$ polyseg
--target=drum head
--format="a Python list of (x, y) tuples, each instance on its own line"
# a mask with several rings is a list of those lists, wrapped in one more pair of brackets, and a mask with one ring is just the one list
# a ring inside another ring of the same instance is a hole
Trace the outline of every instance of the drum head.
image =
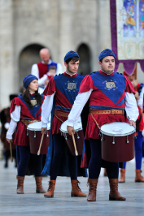
[[(60, 128), (61, 132), (67, 133), (67, 121), (63, 122)], [(77, 122), (76, 124), (75, 122), (74, 129), (76, 131), (82, 130), (82, 127), (81, 122)]]
[[(32, 123), (27, 126), (27, 129), (31, 131), (41, 131), (41, 126), (42, 128), (41, 120), (40, 122), (36, 122)], [(47, 126), (47, 130), (50, 130), (50, 123), (48, 123)]]
[(110, 123), (102, 125), (100, 130), (102, 134), (104, 134), (108, 136), (113, 136), (117, 137), (122, 136), (126, 136), (131, 134), (135, 132), (135, 128), (128, 123), (122, 122), (113, 122), (115, 123)]

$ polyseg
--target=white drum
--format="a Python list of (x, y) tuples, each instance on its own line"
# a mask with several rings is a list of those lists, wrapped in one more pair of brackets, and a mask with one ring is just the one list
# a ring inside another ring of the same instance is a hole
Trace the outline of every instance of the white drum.
[[(41, 137), (42, 133), (41, 135), (41, 129), (42, 125), (41, 122), (36, 122), (32, 123), (27, 126), (27, 130), (29, 137), (30, 152), (33, 154), (37, 154), (37, 153), (39, 149)], [(41, 149), (40, 154), (47, 154), (48, 150), (49, 141), (50, 129), (50, 124), (51, 123), (47, 124), (47, 132), (44, 136)]]
[[(76, 148), (78, 153), (78, 155), (82, 155), (83, 148), (84, 136), (81, 123), (79, 122), (77, 122), (74, 126), (75, 133), (74, 136), (76, 144)], [(65, 139), (69, 150), (72, 155), (75, 155), (75, 151), (74, 144), (72, 138), (73, 137), (69, 135), (67, 131), (67, 121), (66, 121), (61, 125), (60, 129)]]

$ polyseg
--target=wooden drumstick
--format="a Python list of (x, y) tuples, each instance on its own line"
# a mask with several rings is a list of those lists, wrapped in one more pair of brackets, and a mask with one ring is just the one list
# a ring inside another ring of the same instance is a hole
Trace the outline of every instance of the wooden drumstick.
[(12, 141), (10, 141), (10, 152), (11, 162), (13, 162), (12, 149)]
[(73, 132), (72, 133), (72, 137), (74, 146), (75, 152), (76, 157), (78, 154), (76, 145), (75, 138)]
[(44, 136), (44, 132), (43, 131), (41, 138), (39, 149), (37, 153), (37, 155), (40, 155), (41, 148)]

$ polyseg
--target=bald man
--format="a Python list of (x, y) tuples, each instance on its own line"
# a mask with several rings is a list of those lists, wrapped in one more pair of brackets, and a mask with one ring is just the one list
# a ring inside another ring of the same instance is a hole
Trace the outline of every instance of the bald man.
[(56, 68), (56, 74), (60, 74), (64, 71), (62, 71), (62, 67), (60, 63), (56, 63), (52, 61), (51, 61), (50, 57), (50, 53), (48, 49), (44, 48), (40, 50), (40, 57), (42, 61), (33, 65), (32, 67), (31, 74), (36, 75), (34, 76), (38, 77), (39, 90), (39, 93), (42, 93), (46, 85), (46, 81), (48, 78), (49, 72), (48, 74), (49, 70), (49, 69), (51, 66), (55, 66)]

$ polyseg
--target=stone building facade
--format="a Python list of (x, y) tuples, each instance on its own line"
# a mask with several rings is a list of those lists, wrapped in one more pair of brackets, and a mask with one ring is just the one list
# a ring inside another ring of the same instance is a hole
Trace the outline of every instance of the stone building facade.
[[(39, 50), (43, 47), (47, 47), (50, 51), (52, 60), (61, 63), (63, 66), (63, 58), (67, 51), (74, 50), (79, 52), (81, 59), (81, 64), (79, 69), (79, 73), (87, 74), (91, 71), (98, 69), (98, 56), (101, 50), (105, 48), (111, 48), (110, 21), (110, 9), (109, 0), (41, 0), (43, 1), (35, 0), (0, 0), (0, 80), (0, 107), (3, 108), (9, 104), (8, 95), (14, 93), (18, 93), (22, 84), (23, 77), (31, 72), (31, 65), (41, 60), (39, 59)], [(120, 66), (121, 73), (123, 69), (122, 66)]]

